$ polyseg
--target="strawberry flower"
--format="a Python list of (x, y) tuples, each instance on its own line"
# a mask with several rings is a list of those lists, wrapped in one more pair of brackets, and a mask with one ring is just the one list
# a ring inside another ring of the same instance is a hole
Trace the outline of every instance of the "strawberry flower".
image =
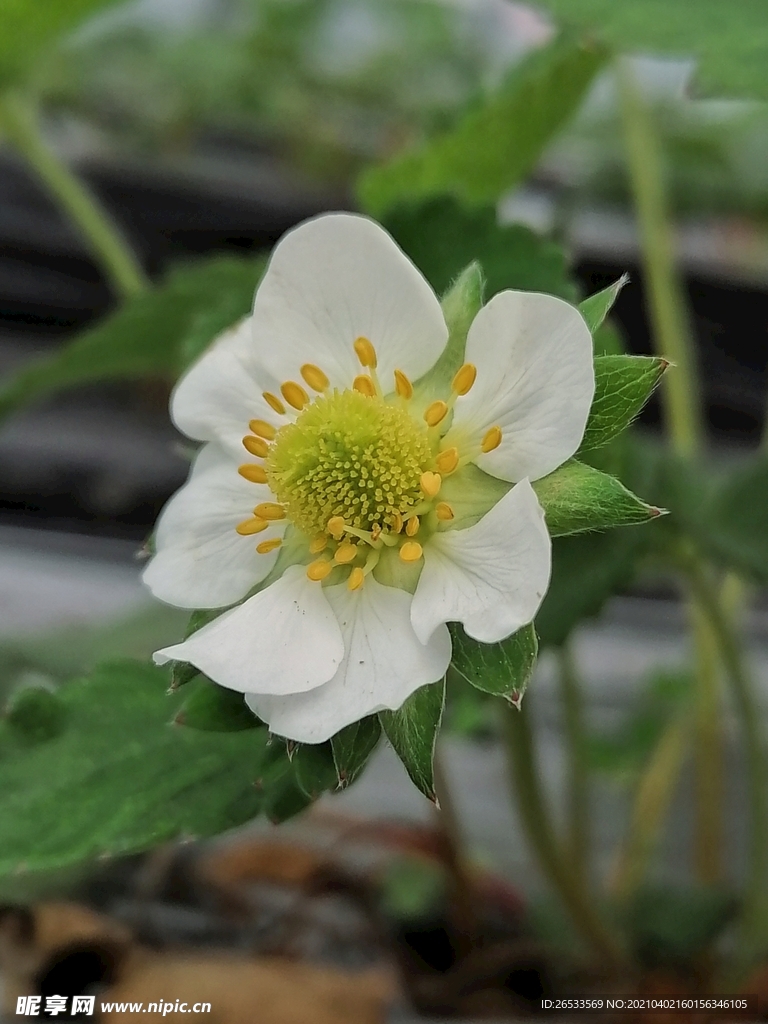
[(156, 662), (188, 661), (219, 684), (244, 693), (249, 707), (279, 735), (304, 743), (322, 743), (344, 727), (378, 710), (399, 708), (417, 688), (442, 678), (452, 658), (448, 622), (460, 622), (470, 636), (487, 644), (501, 640), (533, 620), (548, 586), (552, 546), (532, 484), (573, 456), (581, 440), (595, 389), (591, 333), (577, 310), (557, 297), (533, 293), (502, 291), (477, 313), (457, 361), (440, 303), (427, 282), (382, 227), (362, 216), (332, 213), (306, 222), (282, 238), (257, 289), (252, 316), (220, 337), (177, 384), (170, 409), (180, 431), (203, 443), (187, 482), (169, 502), (157, 523), (156, 551), (143, 576), (156, 598), (176, 606), (198, 609), (233, 606), (181, 643), (155, 653)]

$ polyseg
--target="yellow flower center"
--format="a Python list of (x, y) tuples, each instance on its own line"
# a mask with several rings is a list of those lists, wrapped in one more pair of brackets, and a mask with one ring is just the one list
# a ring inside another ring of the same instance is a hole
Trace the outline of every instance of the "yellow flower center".
[(285, 426), (278, 433), (266, 459), (265, 465), (268, 483), (278, 502), (284, 506), (289, 521), (308, 534), (323, 532), (332, 517), (341, 517), (346, 525), (364, 531), (389, 529), (394, 525), (396, 514), (405, 517), (421, 500), (420, 478), (433, 459), (426, 430), (400, 406), (388, 404), (378, 396), (369, 397), (354, 389), (320, 396), (302, 411), (294, 423)]
[[(374, 346), (367, 338), (357, 337), (352, 345), (364, 372), (355, 377), (350, 390), (331, 391), (328, 376), (315, 364), (304, 364), (299, 370), (304, 381), (317, 395), (313, 397), (296, 381), (285, 381), (280, 387), (281, 398), (266, 392), (263, 397), (278, 415), (287, 415), (286, 404), (299, 413), (295, 421), (278, 428), (258, 419), (250, 421), (251, 434), (243, 438), (244, 449), (264, 462), (240, 465), (239, 473), (250, 482), (268, 485), (275, 500), (257, 504), (252, 518), (238, 524), (235, 530), (245, 537), (264, 531), (270, 523), (286, 519), (307, 536), (309, 553), (319, 557), (306, 568), (309, 579), (320, 583), (336, 571), (348, 570), (347, 584), (351, 590), (359, 589), (382, 555), (398, 557), (402, 565), (415, 565), (422, 557), (424, 536), (455, 518), (451, 505), (438, 499), (443, 477), (454, 472), (478, 453), (491, 451), (502, 441), (499, 427), (489, 429), (477, 451), (462, 454), (456, 446), (443, 443), (444, 423), (457, 398), (466, 394), (475, 382), (476, 368), (467, 363), (455, 374), (447, 400), (434, 400), (418, 418), (408, 410), (414, 387), (402, 371), (394, 370), (394, 394), (386, 401), (377, 375), (378, 360)], [(258, 543), (257, 551), (267, 554), (281, 544), (279, 537)], [(425, 515), (430, 525), (422, 530)]]

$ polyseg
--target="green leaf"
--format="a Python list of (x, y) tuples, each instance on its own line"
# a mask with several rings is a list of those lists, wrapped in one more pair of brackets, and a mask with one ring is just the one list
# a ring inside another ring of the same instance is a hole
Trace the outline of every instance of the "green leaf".
[(344, 789), (349, 787), (358, 777), (365, 767), (379, 740), (381, 733), (381, 726), (377, 716), (369, 716), (347, 727), (332, 737), (331, 741), (339, 788)]
[(303, 792), (312, 800), (316, 799), (324, 792), (328, 790), (335, 790), (338, 786), (338, 780), (333, 751), (330, 742), (319, 744), (301, 744), (295, 749), (292, 759), (292, 765), (297, 783)]
[(553, 561), (550, 585), (535, 621), (535, 625), (541, 646), (562, 646), (576, 626), (584, 619), (598, 614), (612, 594), (629, 585), (636, 575), (649, 533), (655, 532), (636, 527), (602, 533), (558, 538), (553, 541)]
[(522, 181), (537, 163), (547, 145), (578, 108), (596, 73), (606, 60), (606, 50), (594, 43), (565, 36), (558, 39), (530, 56), (515, 68), (495, 95), (464, 115), (454, 127), (416, 150), (398, 157), (387, 165), (370, 169), (360, 176), (358, 194), (363, 207), (374, 215), (381, 215), (403, 201), (449, 193), (471, 204), (493, 204), (502, 193)]
[(114, 313), (55, 353), (21, 369), (0, 388), (0, 417), (23, 405), (60, 389), (93, 381), (152, 376), (174, 380), (187, 365), (191, 355), (196, 356), (217, 335), (250, 311), (255, 288), (264, 266), (263, 260), (241, 260), (228, 257), (217, 257), (173, 270), (161, 285), (125, 303)]
[(0, 877), (22, 869), (37, 870), (60, 868), (97, 857), (138, 851), (182, 835), (210, 836), (243, 823), (258, 814), (266, 796), (253, 785), (266, 758), (267, 728), (224, 734), (170, 727), (168, 720), (180, 703), (179, 696), (167, 696), (165, 671), (133, 661), (103, 665), (87, 678), (63, 685), (57, 692), (66, 714), (66, 727), (61, 734), (33, 748), (19, 744), (7, 722), (0, 724)]
[(595, 394), (579, 453), (602, 447), (625, 430), (639, 413), (659, 383), (669, 364), (666, 359), (655, 357), (620, 355), (607, 355), (595, 357)]
[(570, 275), (566, 254), (560, 246), (520, 225), (499, 226), (495, 206), (467, 209), (451, 197), (443, 196), (415, 205), (399, 206), (385, 215), (383, 224), (439, 294), (445, 293), (463, 269), (474, 260), (479, 261), (485, 280), (485, 301), (504, 289), (545, 292), (570, 300), (576, 299), (576, 287)]
[(415, 785), (430, 801), (436, 802), (433, 767), (434, 753), (445, 702), (445, 679), (422, 687), (412, 694), (398, 711), (380, 711), (379, 718), (384, 732)]
[(37, 686), (22, 686), (11, 695), (5, 710), (5, 717), (9, 726), (20, 738), (31, 744), (46, 742), (61, 734), (66, 726), (66, 708), (55, 692), (47, 687)]
[(247, 706), (243, 694), (218, 685), (198, 673), (198, 680), (191, 693), (185, 696), (184, 702), (172, 721), (176, 724), (193, 729), (215, 732), (234, 732), (263, 727), (262, 723)]
[(2, 0), (2, 31), (0, 35), (0, 88), (4, 88), (15, 79), (21, 78), (41, 51), (97, 11), (113, 4), (116, 0)]
[(663, 514), (658, 508), (648, 505), (631, 492), (617, 478), (571, 459), (547, 477), (534, 482), (533, 487), (545, 512), (547, 527), (551, 536), (556, 537), (642, 523)]
[(535, 630), (531, 623), (504, 640), (490, 645), (470, 638), (459, 624), (451, 624), (450, 628), (453, 644), (452, 666), (473, 686), (484, 692), (504, 697), (518, 707), (523, 697), (537, 660), (538, 644)]
[(680, 887), (650, 885), (638, 890), (626, 912), (626, 926), (635, 956), (644, 969), (665, 971), (674, 970), (693, 971), (738, 912), (738, 902), (731, 893), (720, 889), (688, 886)]
[(602, 325), (613, 306), (621, 290), (629, 282), (629, 274), (624, 274), (615, 282), (606, 288), (582, 301), (579, 305), (579, 309), (593, 335)]
[(768, 22), (764, 0), (737, 0), (727, 5), (720, 0), (631, 0), (543, 0), (542, 6), (566, 24), (597, 31), (601, 38), (619, 50), (696, 57), (699, 62), (697, 77), (703, 92), (713, 95), (768, 99)]
[(701, 507), (700, 519), (698, 525), (698, 537), (709, 553), (722, 562), (760, 581), (768, 581), (768, 458), (761, 454), (749, 460), (721, 478), (714, 486), (714, 493)]

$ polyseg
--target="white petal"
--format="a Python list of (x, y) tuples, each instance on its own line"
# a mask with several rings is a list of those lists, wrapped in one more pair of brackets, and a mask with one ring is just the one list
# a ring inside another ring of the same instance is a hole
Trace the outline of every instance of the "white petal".
[(344, 655), (344, 644), (337, 620), (321, 586), (307, 579), (305, 566), (290, 566), (277, 581), (239, 606), (225, 613), (178, 645), (156, 652), (154, 659), (159, 665), (173, 659), (190, 662), (220, 685), (245, 693), (256, 691), (261, 694), (297, 694), (319, 686), (335, 675)]
[(248, 432), (248, 421), (255, 418), (264, 420), (278, 428), (294, 416), (280, 416), (264, 401), (262, 394), (267, 388), (259, 383), (255, 366), (251, 318), (246, 318), (219, 337), (179, 380), (171, 397), (171, 416), (178, 429), (191, 438), (206, 441), (214, 440), (225, 446), (234, 457), (247, 461), (241, 440)]
[(248, 482), (236, 472), (238, 463), (215, 444), (204, 447), (197, 457), (188, 481), (170, 500), (161, 513), (155, 532), (155, 553), (144, 571), (143, 580), (157, 598), (167, 603), (185, 608), (215, 608), (227, 606), (239, 600), (271, 571), (279, 552), (259, 555), (255, 545), (266, 539), (282, 536), (286, 523), (277, 521), (259, 535), (241, 536), (234, 530), (238, 523), (249, 518), (256, 503), (273, 500), (269, 487)]
[(478, 314), (469, 330), (465, 359), (477, 366), (477, 382), (467, 395), (457, 400), (452, 430), (468, 435), (477, 445), (490, 427), (501, 426), (503, 438), (497, 450), (477, 457), (477, 466), (492, 475), (513, 482), (526, 478), (535, 480), (547, 475), (574, 454), (581, 441), (594, 394), (593, 344), (590, 332), (579, 312), (561, 299), (545, 294), (505, 291), (496, 295)]
[(461, 621), (467, 633), (479, 641), (489, 643), (501, 640), (532, 620), (537, 612), (548, 586), (551, 568), (551, 542), (544, 523), (544, 514), (528, 481), (520, 481), (476, 525), (464, 530), (450, 530), (435, 534), (424, 547), (425, 562), (413, 600), (411, 616), (416, 635), (425, 643), (442, 622)]
[(303, 695), (266, 698), (254, 693), (247, 698), (249, 705), (277, 734), (300, 742), (317, 743), (325, 741), (346, 726), (378, 710), (399, 708), (415, 690), (442, 677), (450, 663), (451, 647), (447, 626), (435, 631), (427, 645), (420, 643), (412, 629), (409, 616), (411, 596), (400, 589), (383, 586), (369, 575), (361, 591), (350, 592), (345, 585), (328, 588), (326, 594), (338, 619), (344, 639), (345, 657), (336, 675), (324, 685)]
[(357, 374), (363, 372), (352, 347), (356, 337), (364, 336), (372, 342), (378, 355), (378, 372), (384, 391), (394, 390), (393, 371), (397, 367), (416, 380), (435, 363), (447, 342), (447, 330), (438, 299), (426, 281), (383, 228), (364, 216), (341, 213), (326, 215), (307, 221), (284, 236), (276, 247), (256, 295), (252, 322), (259, 360), (268, 374), (271, 385), (290, 379), (300, 381), (300, 367), (306, 363), (316, 364), (327, 374), (333, 387), (348, 388)]

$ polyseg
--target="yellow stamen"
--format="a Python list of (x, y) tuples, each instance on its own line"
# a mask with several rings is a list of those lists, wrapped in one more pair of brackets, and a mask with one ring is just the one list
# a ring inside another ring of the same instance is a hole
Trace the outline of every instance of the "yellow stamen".
[(284, 519), (286, 515), (285, 509), (279, 504), (271, 502), (264, 502), (257, 505), (253, 511), (256, 516), (269, 521), (276, 521)]
[(439, 453), (436, 458), (436, 463), (439, 470), (442, 474), (447, 475), (455, 471), (459, 462), (459, 450), (455, 447), (451, 447)]
[(309, 402), (309, 396), (302, 386), (293, 381), (287, 381), (281, 385), (280, 390), (286, 402), (295, 409), (299, 411), (303, 409)]
[(328, 377), (320, 368), (313, 364), (305, 364), (301, 367), (300, 372), (302, 377), (309, 387), (318, 392), (323, 392), (328, 388), (330, 383)]
[(439, 491), (442, 483), (441, 475), (427, 470), (420, 478), (420, 486), (422, 491), (427, 498), (434, 498)]
[(354, 567), (351, 572), (347, 582), (348, 589), (352, 592), (361, 588), (365, 579), (365, 574), (363, 568), (359, 567)]
[(470, 363), (466, 363), (458, 370), (453, 379), (451, 387), (453, 392), (459, 396), (463, 396), (467, 394), (475, 382), (477, 374), (476, 366)]
[(366, 375), (358, 375), (353, 382), (353, 389), (366, 396), (372, 398), (376, 396), (376, 391), (374, 383), (370, 376)]
[(454, 512), (451, 506), (446, 502), (440, 502), (436, 505), (435, 510), (438, 520), (445, 521), (449, 521), (454, 519)]
[(330, 574), (333, 569), (333, 564), (328, 560), (316, 560), (309, 565), (306, 572), (307, 576), (310, 580), (318, 582), (323, 580)]
[(262, 396), (274, 411), (281, 415), (285, 415), (286, 410), (284, 405), (277, 396), (269, 392), (264, 392)]
[(311, 554), (317, 554), (323, 551), (327, 545), (328, 539), (325, 534), (319, 534), (312, 539), (309, 545), (309, 550)]
[(374, 347), (368, 338), (360, 336), (355, 341), (353, 346), (356, 354), (362, 366), (373, 369), (377, 368), (377, 357)]
[(409, 538), (415, 536), (418, 532), (420, 525), (419, 516), (414, 516), (407, 520), (405, 531)]
[(343, 535), (346, 524), (342, 516), (334, 516), (329, 519), (327, 525), (327, 529), (333, 538), (338, 541)]
[(267, 440), (273, 440), (277, 432), (273, 426), (267, 422), (259, 419), (254, 419), (249, 422), (249, 428), (251, 432)]
[(433, 427), (437, 425), (443, 420), (447, 413), (449, 408), (446, 402), (441, 400), (437, 400), (430, 405), (424, 413), (424, 419), (429, 426)]
[(349, 541), (345, 541), (340, 544), (335, 553), (334, 560), (340, 564), (346, 564), (354, 560), (358, 553), (358, 547)]
[(417, 562), (422, 557), (423, 551), (422, 546), (416, 541), (408, 541), (402, 545), (399, 552), (399, 556), (401, 560), (407, 563)]
[(265, 469), (261, 466), (249, 463), (238, 467), (238, 473), (247, 480), (253, 483), (265, 484), (267, 481), (267, 475)]
[(488, 453), (494, 450), (500, 445), (502, 438), (502, 432), (500, 427), (494, 426), (488, 430), (483, 439), (481, 445), (481, 449), (483, 453)]
[(394, 369), (395, 387), (397, 394), (402, 398), (408, 400), (413, 396), (413, 385), (405, 373), (398, 369)]
[(374, 543), (378, 540), (382, 532), (382, 528), (381, 524), (377, 522), (373, 526), (371, 530), (371, 539)]
[(267, 554), (280, 547), (282, 543), (281, 538), (273, 538), (268, 540), (263, 541), (257, 545), (256, 550), (258, 554)]
[(259, 517), (255, 517), (239, 523), (236, 527), (236, 532), (242, 536), (249, 536), (263, 531), (269, 525), (267, 521)]
[(248, 452), (255, 456), (263, 458), (267, 456), (269, 449), (267, 442), (263, 439), (257, 436), (247, 435), (242, 440), (243, 445)]

